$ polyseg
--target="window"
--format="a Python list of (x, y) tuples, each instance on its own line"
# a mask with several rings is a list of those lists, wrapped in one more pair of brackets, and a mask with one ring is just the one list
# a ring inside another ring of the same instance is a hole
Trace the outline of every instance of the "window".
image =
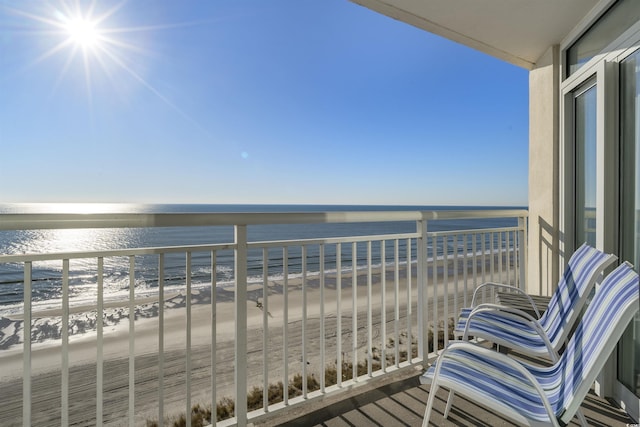
[(597, 148), (597, 93), (595, 84), (591, 82), (574, 93), (574, 120), (575, 166), (575, 246), (579, 247), (584, 242), (596, 247), (596, 214), (597, 164), (596, 160)]
[(608, 9), (586, 32), (566, 50), (567, 73), (565, 77), (569, 77), (572, 74), (584, 64), (599, 53), (626, 30), (640, 20), (640, 1), (636, 0), (619, 0)]

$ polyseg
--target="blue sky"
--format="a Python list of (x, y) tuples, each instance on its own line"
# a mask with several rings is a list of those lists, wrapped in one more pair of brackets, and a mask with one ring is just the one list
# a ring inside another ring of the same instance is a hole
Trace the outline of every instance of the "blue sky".
[[(457, 44), (386, 17), (345, 0), (188, 0), (72, 1), (0, 0), (0, 202), (268, 203), (447, 205), (527, 205), (528, 72)], [(78, 9), (93, 26), (93, 43), (83, 41), (71, 24)]]

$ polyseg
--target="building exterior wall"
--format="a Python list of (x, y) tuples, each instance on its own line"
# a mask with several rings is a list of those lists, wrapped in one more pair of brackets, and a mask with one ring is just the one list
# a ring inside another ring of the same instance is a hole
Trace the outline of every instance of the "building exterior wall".
[(560, 61), (559, 46), (551, 46), (539, 60), (529, 74), (529, 219), (527, 292), (534, 294), (550, 295), (558, 281), (559, 271), (558, 265), (559, 261), (558, 255), (560, 246), (559, 201), (559, 89)]

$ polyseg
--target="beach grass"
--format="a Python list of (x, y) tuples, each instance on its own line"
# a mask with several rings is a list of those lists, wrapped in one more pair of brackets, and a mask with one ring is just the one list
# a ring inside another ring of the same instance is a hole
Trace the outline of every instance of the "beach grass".
[[(191, 414), (191, 425), (195, 427), (205, 426), (211, 424), (211, 406), (205, 406), (197, 404), (192, 407)], [(224, 397), (216, 404), (216, 420), (221, 421), (235, 416), (235, 401), (228, 397)], [(247, 395), (247, 406), (249, 411), (256, 410), (263, 407), (264, 399), (264, 389), (254, 385)], [(282, 381), (268, 385), (268, 401), (269, 405), (284, 401), (284, 386)], [(293, 398), (303, 394), (303, 378), (301, 374), (296, 374), (289, 380), (288, 389), (288, 397)], [(325, 368), (325, 385), (330, 386), (338, 383), (338, 375), (337, 362)], [(178, 416), (168, 417), (164, 420), (166, 425), (177, 427), (183, 427), (187, 425), (186, 414), (182, 413)], [(433, 330), (429, 329), (429, 350), (432, 351), (436, 341), (439, 350), (444, 347), (444, 332), (440, 327), (437, 341), (433, 339)], [(342, 381), (347, 381), (353, 378), (353, 363), (343, 361), (341, 372)], [(371, 369), (375, 371), (382, 369), (381, 354), (378, 348), (373, 348)], [(314, 374), (309, 374), (307, 378), (307, 392), (315, 391), (320, 389), (320, 383)], [(369, 362), (367, 359), (357, 364), (357, 375), (361, 376), (369, 373)], [(417, 357), (417, 339), (412, 335), (411, 340), (412, 358)], [(386, 365), (392, 365), (396, 363), (394, 354), (386, 354)], [(399, 354), (399, 363), (408, 360), (408, 351), (402, 350)], [(156, 420), (147, 420), (147, 427), (155, 427), (159, 425)], [(449, 340), (453, 339), (453, 327), (449, 327)], [(393, 348), (394, 342), (391, 338), (386, 348)], [(448, 323), (452, 326), (455, 319), (451, 318)]]

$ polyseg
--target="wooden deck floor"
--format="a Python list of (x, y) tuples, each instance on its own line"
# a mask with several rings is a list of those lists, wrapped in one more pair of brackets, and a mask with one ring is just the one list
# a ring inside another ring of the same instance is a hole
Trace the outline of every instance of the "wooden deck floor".
[[(280, 423), (281, 426), (295, 427), (310, 426), (336, 427), (371, 426), (420, 426), (428, 397), (429, 386), (420, 386), (417, 375), (356, 396), (348, 397), (340, 402), (286, 422)], [(442, 417), (446, 403), (447, 391), (442, 389), (438, 392), (430, 426), (480, 426), (493, 427), (518, 425), (460, 396), (456, 396), (455, 402), (447, 421)], [(594, 394), (589, 394), (581, 407), (590, 425), (599, 427), (612, 426), (626, 426), (634, 422), (623, 411), (615, 407), (609, 402), (598, 397)], [(579, 426), (578, 419), (574, 419), (570, 426)]]

